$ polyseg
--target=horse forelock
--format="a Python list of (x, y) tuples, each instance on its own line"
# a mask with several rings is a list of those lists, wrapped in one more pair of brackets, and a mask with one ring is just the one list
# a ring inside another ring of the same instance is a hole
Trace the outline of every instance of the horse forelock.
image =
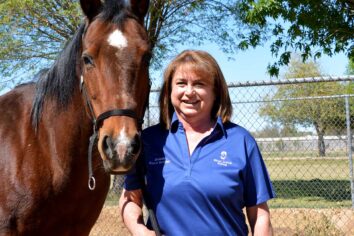
[(106, 0), (103, 6), (102, 11), (98, 17), (103, 20), (106, 21), (110, 21), (113, 23), (121, 25), (123, 22), (126, 18), (132, 18), (137, 19), (137, 18), (130, 10), (130, 1), (126, 0), (116, 1), (118, 0)]

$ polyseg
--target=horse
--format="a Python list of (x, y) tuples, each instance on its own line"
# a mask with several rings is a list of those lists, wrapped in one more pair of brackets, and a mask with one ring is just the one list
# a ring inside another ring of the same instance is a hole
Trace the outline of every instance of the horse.
[(37, 79), (32, 82), (18, 86), (0, 97), (0, 235), (89, 235), (91, 229), (95, 223), (103, 207), (110, 185), (110, 175), (126, 173), (133, 167), (141, 148), (140, 134), (141, 124), (149, 94), (149, 74), (148, 70), (151, 53), (147, 33), (143, 22), (149, 6), (149, 1), (145, 0), (107, 0), (103, 3), (99, 0), (80, 0), (80, 5), (85, 17), (72, 39), (66, 45), (50, 68), (39, 72)]

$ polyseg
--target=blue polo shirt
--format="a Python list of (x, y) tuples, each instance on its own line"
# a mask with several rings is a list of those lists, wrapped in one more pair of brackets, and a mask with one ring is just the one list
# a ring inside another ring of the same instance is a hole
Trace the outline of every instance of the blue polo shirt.
[[(147, 189), (149, 193), (154, 211), (162, 233), (169, 236), (204, 235), (247, 235), (248, 231), (242, 208), (257, 205), (267, 201), (275, 196), (271, 182), (257, 145), (253, 137), (242, 127), (230, 122), (223, 124), (219, 117), (211, 134), (201, 141), (190, 156), (183, 126), (174, 114), (170, 130), (166, 130), (157, 125), (145, 129), (142, 134), (144, 146), (143, 160), (146, 167), (146, 175)], [(125, 180), (125, 189), (130, 190), (141, 188), (138, 173), (130, 173)]]

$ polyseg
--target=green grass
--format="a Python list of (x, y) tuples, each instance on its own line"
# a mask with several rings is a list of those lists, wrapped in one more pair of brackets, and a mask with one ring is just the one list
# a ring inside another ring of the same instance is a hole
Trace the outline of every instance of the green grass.
[(112, 188), (108, 193), (105, 204), (110, 206), (114, 205), (118, 205), (119, 200), (121, 192), (120, 191), (116, 192), (118, 191), (112, 191)]
[(272, 180), (311, 180), (315, 179), (330, 180), (349, 180), (350, 176), (349, 168), (349, 164), (348, 160), (342, 159), (330, 159), (313, 158), (309, 159), (299, 159), (277, 160), (265, 160), (267, 168)]
[[(276, 151), (272, 150), (272, 151), (261, 150), (262, 154), (265, 159), (276, 159), (295, 158), (299, 158), (303, 157), (310, 158), (318, 158), (320, 159), (324, 157), (319, 156), (319, 155), (318, 151), (312, 151), (300, 152), (296, 150), (292, 151)], [(324, 158), (347, 158), (347, 152), (345, 151), (326, 151), (326, 157)]]
[(277, 198), (270, 201), (269, 205), (274, 208), (287, 208), (291, 207), (300, 208), (332, 208), (351, 207), (351, 195), (350, 180), (349, 165), (347, 160), (329, 159), (316, 158), (316, 159), (281, 160), (267, 160), (266, 164), (276, 192)]
[(295, 181), (291, 180), (287, 180), (281, 181), (277, 180), (272, 182), (273, 183), (277, 196), (278, 197), (270, 202), (270, 206), (276, 208), (334, 208), (351, 207), (351, 199), (350, 182), (342, 180), (299, 180)]

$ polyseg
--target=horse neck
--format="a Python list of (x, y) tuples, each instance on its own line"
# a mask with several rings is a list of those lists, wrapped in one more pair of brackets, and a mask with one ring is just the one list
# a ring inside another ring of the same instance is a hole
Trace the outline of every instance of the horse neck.
[(39, 144), (38, 151), (44, 159), (52, 173), (52, 178), (51, 180), (55, 189), (59, 191), (62, 186), (68, 184), (70, 178), (73, 185), (79, 182), (86, 183), (88, 177), (86, 171), (79, 171), (83, 168), (87, 168), (87, 153), (90, 135), (92, 134), (92, 123), (85, 109), (84, 103), (78, 88), (72, 98), (71, 102), (64, 108), (58, 108), (58, 106), (53, 100), (48, 99), (44, 105), (41, 120), (38, 127), (37, 133), (35, 136)]
[(72, 124), (73, 122), (73, 126), (81, 128), (80, 129), (80, 136), (88, 140), (89, 138), (92, 134), (93, 129), (93, 125), (91, 115), (82, 95), (81, 92), (78, 92), (74, 94), (72, 101), (73, 101), (69, 106), (68, 112), (65, 114), (69, 117), (73, 117)]
[[(40, 128), (45, 130), (45, 132), (49, 132), (57, 139), (62, 139), (66, 138), (69, 142), (74, 140), (78, 141), (83, 139), (86, 142), (92, 134), (92, 122), (86, 110), (86, 108), (81, 94), (78, 87), (74, 94), (70, 103), (64, 108), (58, 108), (58, 105), (53, 102), (48, 102), (43, 112), (42, 118), (43, 124)], [(52, 112), (53, 110), (58, 112)]]

